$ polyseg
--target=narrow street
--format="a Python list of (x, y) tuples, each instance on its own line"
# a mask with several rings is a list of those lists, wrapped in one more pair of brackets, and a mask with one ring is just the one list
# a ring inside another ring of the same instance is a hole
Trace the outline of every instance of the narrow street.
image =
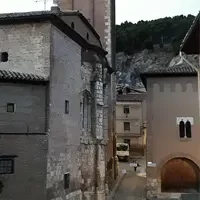
[(120, 163), (120, 170), (125, 169), (126, 169), (127, 173), (124, 179), (115, 195), (114, 200), (141, 200), (145, 199), (145, 187), (146, 179), (143, 172), (142, 174), (139, 172), (143, 171), (144, 173), (145, 169), (145, 161), (143, 158), (142, 160), (138, 160), (138, 163), (142, 166), (137, 169), (137, 172), (134, 171), (134, 167), (131, 167), (130, 165), (131, 161), (128, 163)]

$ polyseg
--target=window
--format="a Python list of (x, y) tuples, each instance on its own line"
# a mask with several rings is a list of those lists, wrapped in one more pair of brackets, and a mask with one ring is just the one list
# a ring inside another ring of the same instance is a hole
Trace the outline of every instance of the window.
[(124, 130), (130, 130), (130, 122), (124, 122)]
[(179, 134), (180, 138), (184, 138), (185, 136), (185, 124), (183, 120), (181, 120), (179, 124)]
[(70, 183), (70, 174), (68, 173), (64, 175), (64, 189), (69, 189)]
[(69, 112), (69, 101), (67, 100), (65, 100), (65, 114), (68, 114)]
[(191, 125), (190, 121), (187, 121), (185, 125), (186, 131), (186, 136), (187, 138), (191, 138)]
[(187, 119), (186, 124), (182, 119), (179, 124), (179, 134), (180, 138), (191, 138), (191, 125), (190, 121), (188, 121)]
[(124, 112), (125, 114), (129, 114), (129, 106), (124, 106)]
[(86, 36), (87, 40), (89, 40), (89, 36), (88, 32)]
[(15, 104), (13, 103), (7, 103), (7, 112), (12, 113), (16, 112), (15, 111)]
[(6, 52), (2, 52), (0, 58), (1, 62), (7, 62), (8, 60), (8, 53)]
[(71, 23), (71, 28), (74, 29), (75, 29), (74, 22)]
[(0, 174), (13, 174), (14, 172), (14, 160), (10, 158), (0, 158)]

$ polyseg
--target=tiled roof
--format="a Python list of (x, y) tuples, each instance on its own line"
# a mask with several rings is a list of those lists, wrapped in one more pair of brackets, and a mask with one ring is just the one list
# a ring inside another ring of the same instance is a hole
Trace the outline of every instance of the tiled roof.
[(54, 15), (57, 16), (61, 17), (64, 16), (70, 16), (74, 15), (79, 16), (88, 27), (99, 40), (100, 37), (96, 31), (93, 27), (88, 21), (82, 13), (81, 13), (77, 10), (68, 10), (64, 12), (60, 11), (56, 13), (57, 12), (51, 11), (36, 11), (28, 12), (10, 13), (6, 13), (0, 14), (0, 21), (7, 20), (17, 19), (21, 18), (34, 17), (41, 17), (39, 18), (45, 17), (49, 17)]
[(187, 65), (182, 65), (182, 64), (180, 65), (171, 67), (161, 68), (149, 70), (140, 74), (140, 77), (142, 82), (146, 89), (147, 84), (146, 79), (148, 77), (180, 77), (193, 76), (197, 76), (197, 74), (196, 70), (191, 67)]
[(96, 45), (89, 42), (82, 37), (79, 33), (74, 30), (68, 25), (66, 24), (62, 18), (62, 16), (69, 15), (76, 15), (80, 17), (85, 23), (88, 27), (96, 36), (99, 40), (99, 36), (93, 28), (85, 18), (82, 14), (76, 11), (74, 12), (64, 12), (44, 11), (33, 11), (35, 12), (30, 12), (12, 13), (0, 14), (0, 25), (10, 24), (25, 23), (39, 22), (50, 21), (55, 26), (77, 43), (81, 46), (89, 50), (94, 50), (94, 51), (99, 53), (104, 56), (108, 53), (103, 49), (101, 43), (100, 45)]
[(0, 79), (3, 80), (11, 80), (9, 81), (15, 80), (28, 81), (41, 82), (45, 82), (49, 80), (47, 79), (49, 78), (38, 75), (25, 73), (11, 71), (5, 70), (0, 70)]
[(129, 94), (118, 94), (117, 97), (117, 101), (130, 102), (130, 101), (133, 102), (143, 101), (145, 97), (145, 93), (140, 94), (136, 93), (135, 94), (131, 93), (133, 94), (127, 93)]
[(189, 66), (185, 66), (179, 65), (181, 66), (170, 67), (164, 68), (160, 68), (149, 70), (145, 72), (142, 73), (142, 75), (150, 75), (163, 74), (167, 74), (165, 75), (170, 74), (168, 75), (173, 74), (192, 74), (196, 73), (196, 70)]

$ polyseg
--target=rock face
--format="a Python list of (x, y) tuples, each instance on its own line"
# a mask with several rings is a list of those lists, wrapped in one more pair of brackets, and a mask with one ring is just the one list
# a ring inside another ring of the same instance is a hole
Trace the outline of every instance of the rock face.
[(123, 53), (117, 53), (117, 84), (119, 85), (123, 85), (127, 84), (133, 87), (139, 88), (143, 86), (141, 82), (138, 74), (149, 69), (156, 68), (164, 67), (168, 67), (174, 55), (169, 45), (166, 45), (162, 48), (158, 47), (160, 46), (155, 46), (153, 51), (148, 50), (144, 50), (138, 53), (134, 54), (130, 56), (126, 55)]

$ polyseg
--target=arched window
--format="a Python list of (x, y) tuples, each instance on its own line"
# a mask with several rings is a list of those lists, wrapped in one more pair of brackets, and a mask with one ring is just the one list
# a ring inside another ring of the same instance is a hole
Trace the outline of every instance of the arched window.
[(187, 120), (185, 127), (186, 125), (186, 136), (187, 138), (191, 138), (191, 125), (190, 121)]
[(185, 136), (185, 124), (183, 120), (181, 120), (179, 124), (179, 132), (180, 138), (184, 138)]
[(91, 110), (91, 95), (89, 91), (88, 90), (84, 90), (83, 93), (82, 111), (82, 127), (85, 131), (90, 132), (91, 132), (91, 120), (92, 116), (90, 115), (92, 115)]
[(71, 28), (74, 29), (75, 29), (75, 27), (74, 22), (71, 22)]

